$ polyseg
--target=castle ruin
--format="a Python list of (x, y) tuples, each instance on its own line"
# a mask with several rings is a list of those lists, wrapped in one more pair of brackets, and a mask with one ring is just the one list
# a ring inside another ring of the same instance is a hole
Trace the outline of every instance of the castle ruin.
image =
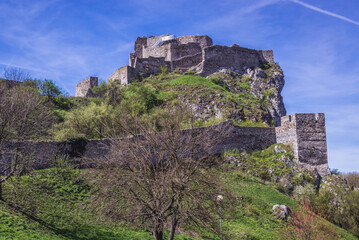
[[(174, 37), (174, 35), (165, 34), (160, 36), (152, 37), (138, 37), (135, 42), (134, 48), (134, 52), (129, 54), (129, 64), (118, 69), (109, 77), (109, 81), (118, 81), (123, 85), (130, 83), (135, 79), (141, 77), (146, 77), (152, 74), (160, 73), (161, 67), (167, 67), (168, 71), (173, 71), (177, 69), (183, 72), (190, 70), (201, 76), (206, 77), (222, 69), (241, 70), (253, 67), (259, 67), (264, 63), (273, 63), (273, 50), (256, 50), (241, 47), (235, 44), (229, 46), (213, 45), (213, 41), (209, 36), (201, 35)], [(88, 83), (90, 80), (86, 79), (76, 86), (76, 92), (75, 96), (86, 96), (82, 93), (90, 92), (93, 85)]]
[(75, 97), (94, 97), (92, 90), (93, 87), (98, 86), (98, 78), (96, 77), (89, 77), (87, 78), (78, 84), (76, 86), (75, 93)]
[[(273, 52), (269, 50), (257, 50), (244, 48), (234, 44), (230, 47), (226, 46), (214, 45), (212, 39), (205, 35), (174, 37), (176, 36), (167, 34), (162, 36), (152, 37), (138, 37), (135, 43), (134, 52), (129, 54), (129, 65), (119, 68), (110, 76), (109, 81), (119, 81), (120, 84), (125, 85), (137, 78), (159, 73), (164, 65), (170, 71), (178, 69), (184, 72), (191, 70), (198, 75), (206, 77), (223, 69), (229, 69), (243, 74), (249, 68), (260, 67), (265, 63), (273, 63)], [(275, 143), (282, 143), (291, 145), (294, 153), (294, 157), (299, 166), (310, 169), (314, 169), (321, 175), (329, 174), (325, 124), (325, 117), (323, 113), (316, 114), (312, 113), (295, 114), (284, 117), (285, 113), (277, 116), (280, 118), (276, 127), (241, 127), (233, 126), (233, 133), (215, 147), (218, 151), (236, 148), (240, 150), (249, 152), (266, 148)], [(91, 76), (76, 86), (76, 96), (92, 96), (91, 88), (98, 84)], [(83, 157), (101, 157), (94, 153), (93, 144), (103, 140), (88, 140)]]
[[(215, 134), (228, 133), (224, 136), (220, 136), (218, 141), (212, 146), (212, 153), (217, 154), (229, 149), (237, 149), (242, 152), (250, 152), (264, 149), (276, 143), (281, 143), (288, 144), (292, 147), (294, 154), (294, 158), (300, 167), (316, 171), (322, 176), (330, 173), (327, 158), (327, 152), (325, 122), (325, 117), (323, 113), (319, 113), (316, 117), (314, 113), (304, 114), (296, 114), (282, 117), (282, 121), (283, 125), (278, 127), (243, 127), (233, 125), (231, 121), (224, 122), (217, 125), (203, 128), (216, 129)], [(117, 146), (121, 146), (121, 141), (128, 141), (132, 138), (125, 138), (121, 139), (102, 139), (90, 140), (80, 139), (76, 141), (26, 141), (22, 142), (22, 150), (31, 152), (33, 158), (38, 160), (34, 168), (39, 169), (46, 168), (51, 166), (51, 161), (59, 156), (66, 156), (73, 160), (80, 161), (84, 159), (89, 159), (95, 161), (104, 161), (111, 156), (111, 147), (115, 141)], [(11, 156), (0, 155), (0, 170), (2, 161), (11, 161)], [(9, 150), (15, 148), (15, 143), (9, 142), (3, 147)], [(182, 134), (186, 134), (186, 130), (182, 130)]]
[(186, 36), (176, 37), (173, 35), (166, 34), (161, 36), (146, 38), (148, 37), (138, 37), (135, 43), (134, 52), (129, 54), (129, 65), (116, 70), (110, 77), (109, 80), (120, 80), (121, 84), (127, 84), (140, 75), (145, 76), (160, 72), (161, 66), (166, 66), (169, 71), (174, 71), (176, 68), (184, 72), (191, 70), (195, 71), (198, 75), (205, 77), (223, 68), (237, 70), (250, 67), (257, 67), (264, 63), (273, 62), (273, 52), (270, 50), (266, 51), (256, 50), (244, 48), (234, 44), (230, 47), (217, 45), (213, 45), (213, 40), (208, 36), (204, 35)]

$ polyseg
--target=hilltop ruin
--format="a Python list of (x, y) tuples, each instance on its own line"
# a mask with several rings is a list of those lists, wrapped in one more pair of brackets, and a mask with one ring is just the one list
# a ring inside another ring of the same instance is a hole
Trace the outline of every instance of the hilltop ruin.
[[(119, 81), (122, 85), (126, 85), (135, 79), (141, 77), (145, 77), (160, 72), (161, 67), (167, 67), (168, 71), (173, 71), (177, 69), (183, 72), (190, 70), (201, 76), (206, 77), (222, 69), (228, 69), (240, 72), (248, 68), (259, 67), (265, 63), (273, 63), (273, 50), (256, 50), (241, 47), (235, 44), (229, 46), (213, 45), (213, 41), (209, 36), (201, 35), (174, 37), (174, 35), (165, 34), (160, 36), (152, 37), (138, 37), (135, 42), (134, 47), (134, 52), (129, 54), (129, 64), (116, 70), (109, 78), (109, 81)], [(75, 97), (86, 97), (86, 93), (93, 87), (91, 84), (85, 84), (79, 83), (76, 87)], [(87, 79), (82, 82), (87, 82)]]

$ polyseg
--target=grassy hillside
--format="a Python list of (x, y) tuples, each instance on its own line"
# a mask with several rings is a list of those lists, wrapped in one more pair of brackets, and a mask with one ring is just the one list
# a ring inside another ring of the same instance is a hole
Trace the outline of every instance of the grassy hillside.
[[(144, 229), (141, 230), (123, 223), (119, 224), (114, 221), (98, 218), (98, 214), (90, 209), (86, 203), (92, 191), (96, 186), (92, 184), (91, 178), (95, 177), (95, 172), (91, 170), (78, 170), (67, 168), (53, 168), (37, 171), (30, 175), (14, 179), (13, 183), (4, 185), (4, 195), (6, 202), (0, 202), (0, 239), (152, 239), (152, 235)], [(266, 184), (261, 180), (247, 175), (234, 166), (230, 171), (222, 173), (225, 183), (232, 191), (237, 203), (235, 211), (229, 212), (224, 208), (224, 226), (223, 230), (227, 239), (281, 239), (282, 229), (288, 227), (285, 222), (272, 215), (271, 211), (273, 204), (284, 204), (294, 209), (299, 206), (287, 196), (276, 190), (274, 186)], [(220, 239), (202, 228), (178, 235), (176, 239)], [(336, 229), (341, 239), (357, 239), (343, 230)], [(213, 209), (214, 213), (219, 210)]]

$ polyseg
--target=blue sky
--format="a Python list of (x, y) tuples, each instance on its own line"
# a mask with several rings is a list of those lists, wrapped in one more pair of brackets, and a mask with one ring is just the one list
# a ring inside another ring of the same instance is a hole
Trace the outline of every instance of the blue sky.
[(235, 43), (241, 46), (258, 49), (273, 49), (275, 60), (283, 68), (286, 82), (283, 92), (285, 104), (289, 114), (304, 112), (326, 112), (329, 167), (345, 171), (359, 171), (359, 0), (351, 0), (199, 0), (138, 0), (134, 1), (64, 0), (29, 1), (23, 0), (0, 0), (0, 70), (6, 66), (20, 67), (30, 72), (33, 77), (55, 80), (59, 86), (73, 94), (76, 84), (87, 77), (95, 75), (105, 80), (118, 68), (128, 63), (128, 55), (133, 49), (133, 44), (137, 36), (156, 35), (168, 33), (178, 36), (184, 35), (205, 34), (212, 37), (215, 44), (228, 45)]

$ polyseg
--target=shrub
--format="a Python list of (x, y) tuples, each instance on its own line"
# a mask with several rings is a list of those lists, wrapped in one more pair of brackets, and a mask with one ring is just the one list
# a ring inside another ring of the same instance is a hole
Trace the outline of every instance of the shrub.
[(309, 183), (304, 186), (298, 185), (300, 186), (296, 186), (293, 192), (293, 198), (298, 201), (302, 200), (303, 198), (308, 199), (308, 201), (312, 202), (315, 197), (316, 193), (316, 190), (314, 185)]
[(261, 67), (263, 70), (266, 70), (272, 67), (271, 66), (269, 63), (263, 63)]
[(355, 172), (351, 172), (351, 173), (344, 174), (345, 179), (347, 180), (350, 187), (355, 188), (359, 188), (359, 173)]
[(288, 220), (289, 226), (285, 227), (282, 231), (284, 239), (291, 239), (295, 240), (300, 239), (307, 240), (338, 239), (337, 234), (333, 225), (329, 224), (325, 219), (315, 214), (311, 206), (309, 200), (303, 199), (300, 205), (298, 210), (292, 213), (292, 218)]
[(64, 116), (64, 122), (59, 124), (55, 128), (55, 139), (59, 140), (63, 140), (71, 138), (81, 137), (88, 138), (101, 138), (106, 137), (110, 134), (112, 130), (111, 125), (112, 119), (116, 118), (117, 116), (112, 106), (103, 103), (98, 105), (98, 104), (91, 102), (90, 105), (80, 107), (69, 112)]
[(168, 72), (168, 67), (166, 66), (162, 66), (161, 65), (160, 70), (161, 75), (166, 75)]
[(322, 212), (328, 216), (328, 220), (345, 229), (357, 236), (359, 236), (359, 192), (345, 187), (345, 181), (343, 181), (340, 175), (332, 175), (325, 178), (325, 182), (321, 184), (321, 187), (318, 194), (314, 200), (314, 204), (316, 211)]

